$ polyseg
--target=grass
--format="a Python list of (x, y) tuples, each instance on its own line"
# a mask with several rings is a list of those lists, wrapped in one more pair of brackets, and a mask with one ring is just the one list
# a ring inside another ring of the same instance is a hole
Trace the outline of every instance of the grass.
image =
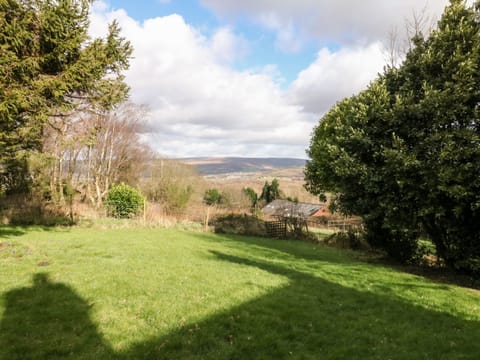
[(131, 228), (115, 229), (60, 229), (0, 227), (0, 359), (333, 359), (479, 359), (480, 348), (480, 294), (474, 290), (435, 282), (380, 265), (362, 262), (354, 253), (305, 243), (154, 229)]

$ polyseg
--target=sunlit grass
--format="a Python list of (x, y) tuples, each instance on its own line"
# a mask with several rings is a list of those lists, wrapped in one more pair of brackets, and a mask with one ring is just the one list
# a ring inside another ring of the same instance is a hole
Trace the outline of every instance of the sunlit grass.
[(224, 236), (168, 230), (133, 228), (120, 229), (84, 229), (0, 228), (0, 359), (52, 358), (115, 359), (167, 359), (256, 359), (300, 358), (305, 359), (371, 358), (379, 359), (476, 359), (480, 353), (480, 295), (474, 290), (438, 283), (385, 267), (360, 261), (350, 252), (299, 242)]

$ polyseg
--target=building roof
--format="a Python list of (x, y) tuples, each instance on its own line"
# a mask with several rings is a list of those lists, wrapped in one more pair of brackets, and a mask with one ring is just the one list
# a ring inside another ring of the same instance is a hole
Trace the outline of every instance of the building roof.
[(279, 200), (277, 199), (266, 205), (262, 210), (265, 215), (269, 216), (280, 217), (303, 218), (305, 219), (311, 216), (325, 206), (321, 204), (313, 204), (294, 202), (286, 200)]
[(326, 206), (322, 206), (319, 210), (312, 215), (312, 217), (327, 217), (331, 216), (331, 214), (328, 207)]

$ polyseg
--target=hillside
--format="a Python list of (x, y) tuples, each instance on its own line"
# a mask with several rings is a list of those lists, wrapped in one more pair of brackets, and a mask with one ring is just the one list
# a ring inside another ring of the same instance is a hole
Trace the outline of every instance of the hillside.
[(195, 166), (200, 174), (205, 175), (215, 175), (233, 173), (269, 172), (273, 170), (292, 168), (303, 168), (305, 165), (306, 159), (286, 158), (246, 158), (238, 157), (210, 158), (202, 157), (200, 158), (186, 158), (180, 160), (186, 163)]

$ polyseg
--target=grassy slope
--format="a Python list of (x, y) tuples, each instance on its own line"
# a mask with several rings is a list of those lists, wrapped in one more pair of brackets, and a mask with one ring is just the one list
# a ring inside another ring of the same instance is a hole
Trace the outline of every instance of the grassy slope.
[(131, 229), (107, 230), (81, 229), (59, 230), (0, 228), (0, 359), (82, 358), (87, 359), (269, 359), (337, 359), (341, 358), (374, 359), (479, 359), (480, 348), (480, 295), (472, 290), (431, 282), (422, 278), (356, 260), (351, 253), (295, 242), (221, 236), (165, 230)]

